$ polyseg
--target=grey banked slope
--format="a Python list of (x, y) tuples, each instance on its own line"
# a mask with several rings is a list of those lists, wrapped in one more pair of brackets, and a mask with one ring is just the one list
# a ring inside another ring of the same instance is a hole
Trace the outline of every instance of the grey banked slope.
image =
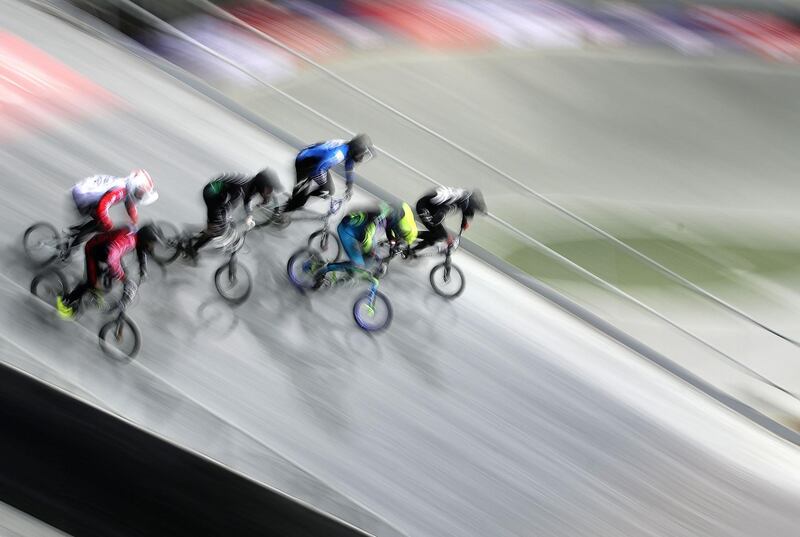
[(59, 531), (5, 504), (0, 503), (0, 535), (7, 537), (69, 537), (64, 533)]
[[(244, 443), (266, 445), (282, 458), (411, 535), (717, 536), (796, 535), (799, 458), (795, 448), (764, 432), (466, 255), (458, 259), (468, 278), (467, 292), (452, 304), (434, 297), (426, 281), (426, 268), (395, 267), (384, 285), (397, 310), (391, 331), (372, 338), (357, 331), (349, 314), (355, 290), (341, 290), (305, 299), (288, 286), (284, 274), (285, 260), (314, 227), (299, 223), (282, 234), (254, 234), (244, 259), (259, 284), (248, 303), (233, 311), (217, 303), (210, 276), (220, 258), (210, 257), (197, 269), (176, 264), (166, 275), (155, 272), (130, 314), (140, 323), (146, 341), (138, 361), (125, 367), (103, 360), (91, 339), (100, 319), (81, 321), (87, 328), (54, 323), (26, 299), (31, 272), (18, 261), (20, 232), (35, 219), (70, 222), (66, 190), (73, 179), (92, 172), (121, 172), (132, 166), (145, 166), (155, 175), (163, 198), (143, 213), (182, 222), (202, 222), (203, 214), (199, 190), (210, 174), (229, 169), (253, 170), (269, 162), (290, 182), (291, 150), (178, 86), (173, 80), (67, 26), (9, 2), (0, 2), (3, 25), (118, 95), (125, 104), (104, 115), (74, 120), (19, 136), (2, 147), (3, 198), (0, 222), (7, 254), (2, 257), (3, 335), (53, 372), (114, 410), (204, 452), (228, 441), (229, 431)], [(181, 419), (190, 411), (206, 417), (196, 421)]]
[(0, 503), (0, 535), (7, 537), (68, 537), (66, 533), (57, 530), (38, 520), (23, 513), (4, 503)]

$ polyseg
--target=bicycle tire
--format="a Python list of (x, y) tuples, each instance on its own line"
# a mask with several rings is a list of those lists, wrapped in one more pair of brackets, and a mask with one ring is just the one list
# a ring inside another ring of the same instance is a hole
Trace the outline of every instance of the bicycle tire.
[(367, 304), (369, 300), (369, 293), (362, 296), (355, 301), (353, 308), (353, 314), (356, 324), (362, 329), (368, 332), (379, 332), (388, 328), (392, 322), (393, 316), (393, 309), (390, 301), (382, 292), (376, 292), (375, 302), (375, 306), (379, 303), (383, 305), (381, 307), (374, 307), (374, 309), (386, 312), (386, 318), (383, 322), (372, 323), (364, 316), (362, 310)]
[[(243, 265), (233, 261), (222, 264), (215, 272), (214, 277), (215, 287), (222, 298), (232, 305), (238, 305), (244, 303), (249, 297), (252, 291), (252, 277), (248, 269)], [(225, 283), (230, 281), (230, 271), (232, 263), (236, 263), (236, 279), (242, 279), (242, 274), (246, 277), (241, 281), (246, 281), (245, 292), (231, 294), (229, 290), (225, 288)]]
[(167, 265), (175, 261), (181, 253), (182, 249), (180, 244), (184, 237), (175, 225), (166, 221), (159, 221), (155, 223), (161, 230), (164, 236), (164, 244), (154, 244), (152, 255), (153, 259), (160, 265)]
[[(133, 320), (124, 314), (118, 319), (113, 319), (103, 325), (98, 334), (100, 347), (107, 356), (117, 359), (121, 354), (129, 360), (134, 359), (140, 350), (142, 341), (140, 330)], [(118, 322), (122, 322), (124, 326), (130, 330), (133, 341), (133, 346), (129, 352), (121, 351), (108, 341), (108, 336), (115, 336), (114, 331)]]
[[(292, 255), (287, 262), (287, 274), (290, 281), (300, 291), (312, 290), (314, 282), (311, 274), (324, 265), (324, 261), (315, 250), (308, 248), (301, 248)], [(301, 264), (300, 271), (295, 270), (299, 263), (304, 264), (310, 262), (309, 270), (304, 271)]]
[(341, 245), (339, 240), (335, 233), (328, 231), (327, 233), (324, 229), (320, 229), (310, 235), (308, 241), (308, 247), (318, 252), (323, 260), (327, 262), (335, 262), (339, 257), (341, 250)]
[[(445, 280), (445, 267), (446, 263), (440, 263), (432, 268), (429, 275), (430, 284), (436, 293), (441, 296), (448, 299), (453, 299), (459, 296), (463, 293), (465, 286), (465, 280), (462, 270), (455, 265), (450, 264), (450, 278), (453, 274), (457, 274), (458, 281), (455, 290), (451, 291), (444, 289), (443, 285), (448, 283)], [(439, 279), (441, 274), (441, 282)]]
[[(62, 296), (67, 292), (68, 284), (66, 277), (61, 271), (55, 270), (49, 270), (36, 275), (33, 279), (30, 286), (30, 290), (32, 294), (41, 300), (51, 305), (55, 305), (55, 299), (58, 295)], [(40, 295), (40, 291), (45, 290), (42, 285), (49, 282), (51, 284), (55, 283), (55, 286), (51, 286), (46, 289), (47, 296)]]
[[(62, 240), (61, 234), (56, 227), (47, 222), (37, 222), (26, 229), (23, 236), (23, 248), (29, 260), (39, 267), (44, 267), (55, 261), (61, 253), (61, 249), (60, 245)], [(44, 231), (46, 237), (54, 242), (57, 246), (53, 247), (52, 253), (46, 253), (44, 258), (37, 258), (35, 254), (37, 247), (31, 242), (37, 231)]]

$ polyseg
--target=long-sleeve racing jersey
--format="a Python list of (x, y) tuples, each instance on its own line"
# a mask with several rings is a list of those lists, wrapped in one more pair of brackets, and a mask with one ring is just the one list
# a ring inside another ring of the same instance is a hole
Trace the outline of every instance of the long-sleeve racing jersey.
[(297, 168), (305, 170), (307, 177), (322, 185), (327, 179), (327, 174), (330, 169), (344, 162), (346, 185), (351, 185), (353, 181), (354, 160), (349, 156), (350, 150), (347, 140), (331, 140), (311, 145), (301, 150), (296, 157)]

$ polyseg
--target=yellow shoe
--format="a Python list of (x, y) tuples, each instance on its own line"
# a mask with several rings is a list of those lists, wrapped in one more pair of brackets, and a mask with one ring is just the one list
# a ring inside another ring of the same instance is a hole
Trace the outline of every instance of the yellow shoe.
[(56, 303), (56, 307), (58, 314), (62, 319), (67, 320), (72, 320), (75, 315), (74, 308), (66, 305), (63, 300), (61, 296), (57, 296)]

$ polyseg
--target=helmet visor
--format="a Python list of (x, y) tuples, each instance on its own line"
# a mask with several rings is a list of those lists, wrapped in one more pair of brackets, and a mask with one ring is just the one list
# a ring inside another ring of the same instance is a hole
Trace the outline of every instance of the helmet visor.
[(373, 154), (372, 149), (368, 147), (358, 155), (355, 156), (354, 160), (359, 163), (363, 163), (367, 162), (373, 158)]
[(144, 192), (141, 197), (139, 203), (144, 206), (150, 205), (158, 199), (158, 193), (155, 191)]

